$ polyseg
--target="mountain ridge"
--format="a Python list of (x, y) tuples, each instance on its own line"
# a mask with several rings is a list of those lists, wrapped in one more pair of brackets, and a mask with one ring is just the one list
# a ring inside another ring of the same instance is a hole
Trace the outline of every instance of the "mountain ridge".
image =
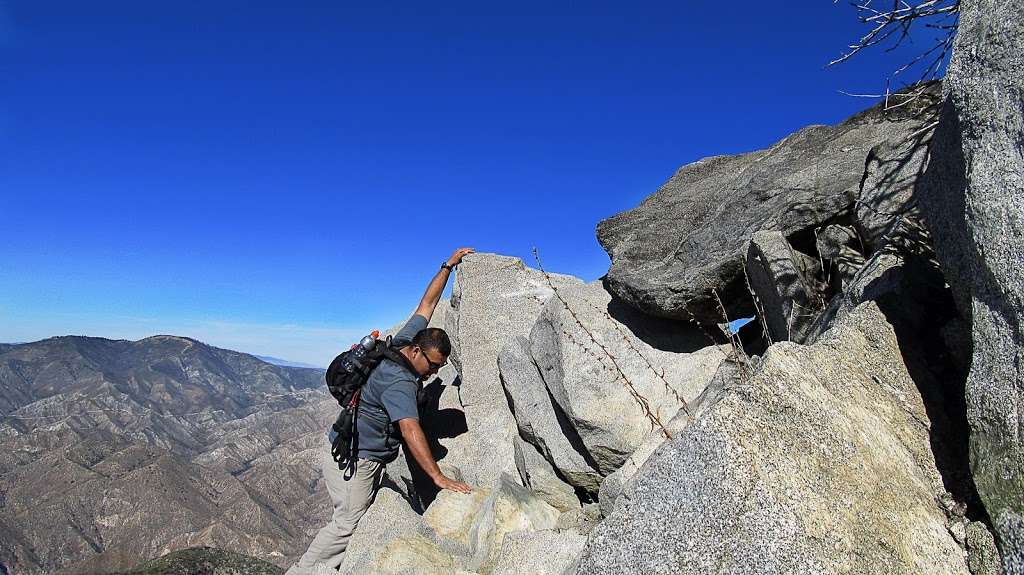
[(220, 348), (183, 336), (157, 335), (134, 341), (82, 336), (59, 336), (25, 344), (0, 346), (0, 526), (5, 546), (0, 551), (0, 567), (19, 574), (101, 572), (132, 569), (139, 562), (179, 548), (207, 545), (278, 561), (305, 542), (306, 532), (321, 521), (322, 506), (314, 491), (319, 460), (314, 454), (337, 407), (323, 388), (322, 370), (276, 366), (244, 353)]

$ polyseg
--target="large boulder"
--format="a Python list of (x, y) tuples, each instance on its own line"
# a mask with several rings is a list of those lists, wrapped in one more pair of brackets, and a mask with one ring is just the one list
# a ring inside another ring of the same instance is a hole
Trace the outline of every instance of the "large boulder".
[(690, 353), (667, 352), (653, 347), (611, 316), (608, 310), (613, 299), (600, 282), (561, 288), (558, 296), (548, 301), (530, 334), (531, 352), (549, 392), (579, 436), (590, 461), (604, 476), (618, 469), (652, 430), (662, 430), (677, 412), (701, 393), (714, 374), (725, 353), (694, 328), (678, 327), (674, 336), (688, 343)]
[(527, 489), (517, 484), (508, 476), (502, 474), (491, 489), (476, 489), (470, 494), (442, 491), (424, 515), (418, 515), (402, 505), (400, 495), (390, 490), (381, 490), (351, 539), (339, 570), (341, 574), (377, 573), (390, 575), (469, 574), (489, 574), (494, 567), (507, 536), (547, 531), (555, 527), (560, 512), (536, 497)]
[(591, 493), (597, 493), (602, 480), (602, 476), (591, 459), (576, 430), (551, 396), (529, 351), (529, 342), (526, 338), (518, 337), (504, 348), (498, 358), (500, 376), (521, 437), (541, 452), (546, 459), (568, 483)]
[(1024, 573), (1024, 409), (1024, 275), (1020, 274), (1024, 257), (1024, 78), (1019, 71), (1024, 67), (1024, 1), (966, 0), (960, 3), (959, 29), (944, 84), (945, 103), (933, 141), (927, 169), (917, 188), (943, 269), (962, 313), (971, 326), (973, 351), (967, 383), (967, 412), (971, 427), (971, 463), (978, 490), (996, 529), (1007, 573)]
[(610, 515), (592, 532), (577, 573), (903, 573), (968, 574), (965, 552), (949, 532), (946, 513), (938, 502), (945, 490), (930, 447), (929, 417), (917, 386), (904, 365), (896, 335), (874, 302), (867, 302), (845, 316), (813, 346), (783, 342), (770, 347), (752, 378), (731, 388), (715, 406), (653, 454)]
[(636, 208), (603, 221), (597, 227), (598, 239), (613, 260), (607, 278), (611, 290), (630, 304), (650, 314), (717, 325), (723, 319), (711, 290), (716, 290), (731, 318), (753, 314), (742, 273), (746, 243), (757, 230), (781, 231), (798, 249), (813, 250), (813, 229), (849, 215), (859, 188), (869, 150), (881, 143), (902, 140), (922, 127), (914, 104), (885, 112), (882, 103), (834, 126), (810, 126), (791, 135), (767, 149), (731, 156), (715, 156), (682, 167), (655, 193)]
[(552, 530), (520, 532), (507, 535), (501, 547), (498, 560), (491, 575), (563, 575), (571, 572), (587, 540), (585, 536), (573, 530), (558, 531)]
[(531, 491), (519, 485), (506, 475), (502, 475), (491, 490), (477, 490), (468, 496), (444, 490), (424, 516), (424, 520), (433, 530), (442, 546), (454, 551), (466, 569), (480, 573), (490, 573), (496, 563), (505, 537), (514, 533), (549, 530), (555, 527), (559, 515), (559, 511), (533, 495)]
[[(602, 516), (610, 515), (623, 492), (631, 491), (631, 485), (649, 458), (667, 440), (661, 431), (650, 432), (647, 438), (627, 459), (619, 469), (605, 477), (600, 486), (599, 497), (599, 508)], [(719, 401), (730, 385), (738, 381), (744, 368), (737, 356), (733, 355), (721, 363), (717, 373), (702, 393), (690, 405), (690, 413), (680, 411), (667, 425), (669, 432), (674, 435), (684, 430), (686, 426), (699, 418)]]
[(516, 437), (514, 446), (516, 466), (523, 484), (528, 488), (538, 497), (563, 512), (573, 511), (581, 509), (581, 503), (573, 487), (561, 479), (553, 467), (535, 447), (521, 438)]
[(824, 305), (822, 293), (815, 279), (820, 267), (814, 259), (793, 249), (782, 233), (775, 231), (759, 231), (752, 236), (746, 254), (746, 270), (752, 295), (756, 298), (759, 314), (763, 317), (773, 341), (790, 341), (803, 342), (806, 334)]
[(454, 344), (451, 360), (458, 372), (460, 381), (448, 398), (442, 397), (442, 403), (460, 409), (463, 414), (467, 432), (450, 439), (444, 445), (447, 451), (445, 462), (460, 469), (465, 480), (475, 485), (490, 486), (504, 472), (518, 476), (514, 463), (513, 440), (516, 434), (516, 425), (508, 406), (499, 376), (497, 360), (500, 351), (517, 336), (526, 337), (546, 300), (553, 294), (552, 287), (565, 288), (583, 284), (571, 276), (544, 273), (527, 267), (517, 258), (486, 254), (469, 254), (459, 266), (444, 326)]

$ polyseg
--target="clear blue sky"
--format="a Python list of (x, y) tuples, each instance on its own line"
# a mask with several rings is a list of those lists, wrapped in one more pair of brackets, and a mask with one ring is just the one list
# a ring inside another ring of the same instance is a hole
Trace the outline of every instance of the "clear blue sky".
[(593, 234), (598, 221), (640, 203), (681, 165), (705, 156), (763, 148), (808, 123), (835, 123), (871, 103), (837, 92), (879, 92), (899, 56), (873, 52), (831, 70), (823, 66), (863, 32), (847, 3), (689, 2), (192, 2), (0, 0), (0, 341), (30, 341), (64, 333), (135, 339), (160, 332), (190, 336), (225, 347), (323, 365), (363, 330), (392, 325), (411, 311), (438, 264), (460, 245), (522, 257), (532, 264), (530, 249), (537, 245), (548, 269), (592, 280), (602, 276), (610, 263)]

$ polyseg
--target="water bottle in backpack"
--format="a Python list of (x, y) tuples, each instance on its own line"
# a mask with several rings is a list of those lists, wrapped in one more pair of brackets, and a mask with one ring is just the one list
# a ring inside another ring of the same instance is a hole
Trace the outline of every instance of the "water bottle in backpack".
[(332, 443), (332, 455), (341, 470), (355, 462), (358, 449), (358, 435), (356, 421), (358, 412), (360, 391), (372, 372), (384, 357), (390, 346), (390, 336), (384, 340), (378, 339), (380, 333), (376, 330), (364, 337), (350, 349), (338, 355), (331, 363), (326, 372), (325, 379), (330, 392), (341, 407), (341, 411), (332, 428), (336, 435)]

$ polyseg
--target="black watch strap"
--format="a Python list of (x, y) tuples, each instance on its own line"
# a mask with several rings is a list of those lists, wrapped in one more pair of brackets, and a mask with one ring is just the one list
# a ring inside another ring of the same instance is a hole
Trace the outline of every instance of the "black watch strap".
[(440, 267), (442, 269), (447, 269), (450, 271), (454, 271), (456, 267), (456, 265), (452, 265), (447, 263), (448, 262), (443, 262)]

